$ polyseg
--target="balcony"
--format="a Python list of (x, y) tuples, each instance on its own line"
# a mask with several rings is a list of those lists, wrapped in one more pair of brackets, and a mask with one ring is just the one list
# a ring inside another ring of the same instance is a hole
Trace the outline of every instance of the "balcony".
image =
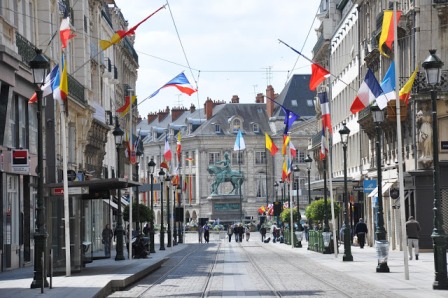
[(135, 50), (132, 45), (129, 41), (127, 37), (126, 37), (121, 40), (123, 40), (123, 44), (124, 46), (129, 52), (134, 59), (137, 64), (138, 64), (138, 56)]
[(24, 37), (18, 33), (16, 31), (16, 44), (18, 49), (18, 53), (22, 58), (22, 62), (29, 66), (29, 61), (31, 61), (36, 55), (36, 48), (34, 44), (33, 44)]
[(87, 102), (85, 98), (85, 87), (80, 83), (72, 76), (68, 73), (68, 90), (71, 97), (80, 103), (84, 105), (88, 103)]

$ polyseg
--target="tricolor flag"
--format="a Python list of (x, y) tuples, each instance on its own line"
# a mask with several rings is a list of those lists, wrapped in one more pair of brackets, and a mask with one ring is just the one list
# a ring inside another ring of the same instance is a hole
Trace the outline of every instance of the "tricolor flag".
[(330, 72), (318, 64), (314, 62), (311, 66), (312, 68), (312, 74), (310, 79), (309, 86), (310, 90), (312, 91), (316, 90), (317, 86), (321, 84), (324, 80), (330, 76)]
[(172, 157), (172, 155), (170, 147), (168, 140), (168, 133), (165, 137), (165, 142), (164, 153), (164, 157), (166, 161), (170, 161)]
[(323, 129), (329, 128), (328, 129), (331, 134), (332, 132), (332, 128), (330, 110), (327, 92), (322, 92), (324, 93), (318, 93), (318, 96), (321, 107), (322, 117), (322, 125)]
[[(64, 54), (63, 53), (61, 61), (62, 69), (60, 69), (59, 74), (55, 79), (53, 82), (53, 95), (54, 99), (58, 100), (61, 105), (63, 105), (67, 99), (68, 93), (68, 81), (67, 66), (64, 58)], [(65, 108), (67, 112), (67, 104)]]
[(326, 142), (325, 130), (322, 131), (321, 142), (321, 147), (320, 158), (321, 160), (325, 159), (328, 151), (328, 148)]
[(288, 169), (286, 159), (286, 158), (283, 159), (282, 174), (282, 178), (281, 178), (283, 182), (286, 181), (287, 177), (288, 173), (287, 175)]
[[(390, 57), (384, 52), (383, 47), (385, 44), (391, 51), (392, 49), (392, 44), (394, 41), (394, 21), (393, 10), (384, 10), (383, 19), (382, 29), (379, 41), (379, 50), (380, 54), (385, 55), (383, 56)], [(402, 11), (398, 11), (396, 12), (397, 16), (397, 23), (399, 22), (401, 15)]]
[(144, 22), (152, 16), (163, 8), (165, 8), (165, 5), (164, 5), (148, 16), (137, 24), (126, 31), (124, 30), (120, 30), (116, 31), (114, 35), (112, 36), (110, 40), (100, 40), (100, 47), (104, 50), (105, 50), (111, 46), (119, 42), (126, 36), (135, 34), (135, 30)]
[(266, 148), (270, 151), (270, 152), (273, 157), (278, 151), (278, 149), (275, 144), (267, 133), (265, 133)]
[(399, 96), (400, 100), (406, 102), (404, 103), (408, 104), (412, 89), (413, 84), (415, 79), (418, 72), (418, 67), (417, 67), (409, 79), (399, 92)]
[[(55, 66), (51, 71), (46, 77), (45, 82), (41, 89), (43, 92), (43, 97), (50, 95), (53, 91), (53, 84), (55, 80), (55, 79), (59, 77), (59, 67), (60, 66), (56, 65)], [(37, 95), (35, 92), (29, 100), (29, 104), (37, 102)]]
[(290, 141), (289, 144), (291, 155), (292, 157), (296, 157), (297, 153), (297, 151), (295, 147), (296, 146), (294, 146), (292, 141)]
[(197, 91), (198, 90), (194, 89), (187, 78), (184, 73), (181, 73), (175, 77), (171, 80), (165, 84), (149, 96), (148, 99), (153, 97), (158, 94), (161, 89), (169, 87), (175, 87), (180, 91), (183, 93), (190, 95)]
[(241, 130), (239, 128), (237, 135), (234, 146), (234, 151), (240, 151), (245, 149), (246, 148), (244, 139), (243, 138)]
[(70, 26), (70, 19), (68, 15), (62, 19), (60, 27), (60, 36), (62, 50), (63, 49), (67, 48), (68, 40), (74, 38), (76, 35), (72, 33), (72, 30)]
[(351, 106), (350, 111), (354, 114), (362, 110), (375, 101), (380, 109), (384, 109), (387, 105), (387, 99), (385, 95), (373, 73), (369, 68), (364, 79), (361, 85), (357, 96), (353, 102)]
[(382, 89), (388, 101), (397, 99), (396, 98), (396, 94), (395, 90), (396, 86), (395, 81), (395, 64), (392, 60), (392, 62), (382, 81), (381, 86)]
[(289, 135), (283, 135), (282, 153), (282, 156), (285, 156), (287, 152), (287, 148), (290, 141), (290, 139)]
[(134, 95), (132, 97), (132, 102), (131, 104), (130, 97), (131, 96), (125, 96), (125, 102), (123, 106), (116, 110), (116, 112), (118, 112), (122, 118), (126, 116), (126, 115), (129, 111), (132, 105), (136, 102), (138, 96)]
[(178, 132), (177, 143), (176, 150), (178, 161), (180, 164), (181, 154), (181, 133), (180, 131)]

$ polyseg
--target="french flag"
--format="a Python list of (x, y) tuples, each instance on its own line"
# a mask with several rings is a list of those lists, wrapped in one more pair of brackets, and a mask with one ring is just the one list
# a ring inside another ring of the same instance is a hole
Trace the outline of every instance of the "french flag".
[(354, 114), (362, 110), (372, 103), (376, 101), (377, 104), (380, 109), (384, 109), (387, 105), (387, 99), (383, 91), (373, 73), (369, 68), (364, 79), (361, 85), (357, 96), (353, 102), (351, 106), (350, 111)]
[(321, 144), (320, 159), (323, 160), (325, 159), (328, 151), (327, 143), (326, 140), (325, 131), (323, 128), (322, 133), (321, 140)]
[(166, 161), (170, 161), (172, 157), (172, 155), (170, 147), (168, 140), (168, 135), (166, 135), (165, 139), (164, 156), (164, 157)]
[[(44, 86), (40, 87), (43, 92), (43, 97), (50, 95), (53, 91), (53, 84), (55, 80), (59, 75), (59, 67), (57, 64), (52, 70), (46, 77), (45, 81)], [(36, 93), (34, 93), (28, 102), (29, 104), (37, 102), (37, 97)]]
[(331, 117), (330, 112), (329, 102), (328, 99), (327, 92), (322, 92), (324, 93), (318, 93), (318, 96), (321, 107), (322, 117), (322, 123), (323, 129), (328, 128), (329, 132), (332, 133)]

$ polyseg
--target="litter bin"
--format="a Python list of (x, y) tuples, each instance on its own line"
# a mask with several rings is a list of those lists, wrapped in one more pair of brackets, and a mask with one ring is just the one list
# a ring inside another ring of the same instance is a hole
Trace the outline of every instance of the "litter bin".
[(91, 263), (92, 261), (91, 243), (90, 241), (83, 241), (82, 244), (83, 263), (83, 264), (87, 263)]

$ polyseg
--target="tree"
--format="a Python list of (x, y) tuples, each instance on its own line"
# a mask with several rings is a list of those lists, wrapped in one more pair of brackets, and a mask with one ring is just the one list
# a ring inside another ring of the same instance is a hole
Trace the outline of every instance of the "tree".
[[(331, 200), (329, 199), (327, 200), (327, 204), (325, 207), (324, 201), (326, 200), (322, 199), (318, 199), (320, 200), (313, 201), (306, 209), (305, 214), (308, 219), (317, 220), (315, 221), (320, 221), (324, 220), (325, 208), (326, 207), (328, 219), (332, 218), (331, 217)], [(335, 218), (337, 218), (339, 214), (341, 209), (340, 205), (336, 202), (334, 202), (334, 206)]]
[[(152, 210), (150, 208), (143, 204), (139, 204), (140, 218), (139, 217), (140, 221), (139, 225), (142, 222), (150, 222), (153, 218), (154, 215)], [(132, 217), (135, 222), (137, 219), (137, 204), (135, 201), (132, 206)], [(124, 221), (129, 221), (129, 206), (125, 206), (123, 212), (123, 217)]]
[[(281, 212), (280, 217), (281, 221), (285, 223), (290, 223), (290, 209), (288, 208), (286, 208)], [(295, 224), (298, 220), (298, 215), (297, 208), (293, 208), (293, 221)]]

